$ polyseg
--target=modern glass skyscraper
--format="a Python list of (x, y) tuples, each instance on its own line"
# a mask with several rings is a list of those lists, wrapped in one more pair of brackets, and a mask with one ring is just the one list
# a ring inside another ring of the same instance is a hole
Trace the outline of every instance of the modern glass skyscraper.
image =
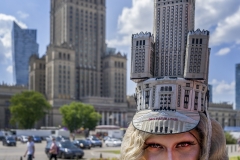
[(211, 93), (213, 93), (212, 89), (212, 85), (209, 84), (208, 86), (209, 94), (209, 102), (212, 103), (213, 101), (213, 94)]
[(235, 95), (236, 101), (236, 109), (239, 110), (240, 110), (240, 64), (236, 64), (235, 75), (235, 80), (236, 84), (235, 91), (236, 97)]
[(28, 29), (23, 29), (15, 22), (13, 22), (12, 35), (12, 48), (13, 66), (14, 80), (17, 86), (18, 85), (28, 85), (28, 73), (29, 75), (28, 68), (29, 60), (30, 56), (34, 54), (38, 54), (38, 47), (39, 47), (36, 41), (37, 37), (37, 32), (36, 30)]

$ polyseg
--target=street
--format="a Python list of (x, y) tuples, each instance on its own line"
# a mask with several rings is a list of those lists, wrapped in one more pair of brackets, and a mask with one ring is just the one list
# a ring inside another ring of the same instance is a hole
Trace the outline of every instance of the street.
[[(1, 140), (0, 142), (0, 160), (20, 160), (20, 157), (24, 155), (25, 152), (27, 147), (26, 144), (22, 144), (21, 142), (17, 142), (17, 146), (16, 147), (8, 146), (2, 146)], [(93, 158), (100, 158), (100, 154), (102, 154), (102, 157), (105, 158), (118, 158), (119, 156), (118, 154), (108, 153), (106, 151), (116, 150), (120, 150), (120, 147), (107, 147), (106, 148), (105, 143), (102, 148), (98, 147), (94, 147), (89, 150), (88, 149), (84, 149), (84, 155), (83, 160), (90, 160)], [(46, 147), (46, 142), (44, 141), (41, 143), (35, 143), (36, 152), (35, 153), (35, 159), (33, 160), (48, 160), (48, 159), (44, 151), (45, 145)], [(27, 158), (23, 158), (23, 160), (25, 159)]]

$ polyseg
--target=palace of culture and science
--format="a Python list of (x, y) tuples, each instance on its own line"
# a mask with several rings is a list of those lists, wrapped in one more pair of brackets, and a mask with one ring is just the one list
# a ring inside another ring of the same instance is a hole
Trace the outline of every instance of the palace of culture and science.
[(115, 125), (126, 126), (127, 108), (126, 96), (127, 64), (127, 56), (118, 52), (113, 48), (107, 48), (105, 43), (106, 21), (106, 4), (105, 0), (51, 0), (50, 23), (50, 43), (47, 48), (46, 55), (41, 58), (33, 55), (30, 59), (30, 67), (29, 86), (31, 90), (36, 90), (46, 95), (47, 99), (53, 107), (53, 111), (46, 119), (48, 124), (55, 126), (61, 124), (61, 116), (59, 113), (59, 109), (62, 105), (71, 103), (73, 101), (80, 101), (84, 103), (92, 104), (102, 117), (99, 123), (101, 125)]
[[(73, 101), (79, 101), (85, 103), (92, 104), (102, 117), (98, 125), (118, 125), (123, 127), (127, 127), (133, 116), (136, 111), (136, 103), (133, 97), (127, 100), (126, 92), (127, 80), (127, 56), (119, 52), (114, 48), (108, 48), (105, 42), (106, 28), (106, 0), (51, 0), (50, 23), (50, 41), (44, 56), (32, 55), (29, 61), (29, 89), (42, 92), (53, 107), (52, 112), (47, 115), (43, 123), (49, 126), (54, 126), (61, 125), (62, 118), (59, 112), (59, 107), (65, 104), (69, 104)], [(199, 29), (195, 30), (195, 4), (196, 0), (154, 0), (154, 21), (153, 34), (150, 32), (143, 32), (132, 35), (131, 57), (132, 57), (130, 78), (135, 81), (140, 81), (148, 78), (165, 76), (187, 78), (200, 80), (204, 79), (208, 79), (207, 75), (204, 71), (208, 71), (209, 62), (207, 60), (210, 54), (209, 43), (209, 31)], [(232, 118), (236, 116), (236, 112), (230, 111), (225, 115), (227, 109), (223, 108), (217, 111), (210, 108), (210, 114), (213, 118), (218, 119), (221, 111), (224, 121), (221, 125), (237, 126), (240, 121)], [(231, 110), (232, 106), (228, 106), (228, 110)]]

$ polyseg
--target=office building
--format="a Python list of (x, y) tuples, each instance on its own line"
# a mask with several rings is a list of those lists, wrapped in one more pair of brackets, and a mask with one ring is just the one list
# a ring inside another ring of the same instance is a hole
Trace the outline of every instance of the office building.
[(16, 85), (23, 85), (27, 86), (28, 84), (29, 73), (28, 70), (28, 64), (30, 56), (34, 54), (38, 54), (38, 45), (36, 41), (37, 37), (37, 32), (36, 30), (28, 29), (23, 29), (15, 22), (13, 22), (12, 35), (12, 47), (13, 67), (13, 75)]
[(209, 84), (208, 86), (209, 96), (209, 103), (213, 103), (213, 89), (212, 85)]
[(235, 80), (236, 84), (235, 91), (236, 105), (236, 109), (239, 110), (240, 110), (240, 64), (236, 64), (235, 73)]

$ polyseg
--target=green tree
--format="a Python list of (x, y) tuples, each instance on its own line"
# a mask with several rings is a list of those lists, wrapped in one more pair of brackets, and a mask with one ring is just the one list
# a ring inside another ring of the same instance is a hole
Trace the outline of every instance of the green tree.
[(237, 139), (234, 138), (230, 133), (226, 132), (225, 131), (226, 144), (236, 144), (237, 143)]
[(78, 128), (82, 127), (85, 128), (94, 129), (101, 117), (101, 115), (95, 111), (94, 107), (91, 105), (78, 102), (72, 102), (71, 104), (62, 106), (60, 109), (60, 113), (62, 114), (63, 118), (63, 125), (65, 125), (71, 132)]
[(44, 117), (44, 116), (51, 108), (50, 104), (46, 101), (45, 97), (41, 93), (33, 91), (24, 91), (21, 93), (17, 94), (12, 97), (10, 101), (11, 123), (14, 124), (18, 123), (19, 127), (24, 129), (28, 129), (32, 128), (37, 121)]

